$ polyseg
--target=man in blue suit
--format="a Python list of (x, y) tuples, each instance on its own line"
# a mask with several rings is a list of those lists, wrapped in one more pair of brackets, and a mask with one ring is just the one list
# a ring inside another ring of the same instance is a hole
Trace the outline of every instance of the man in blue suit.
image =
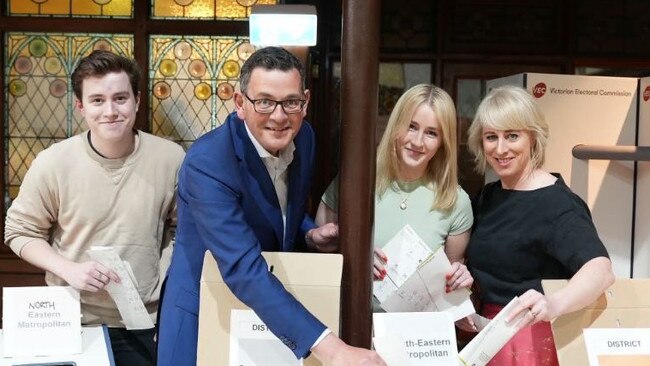
[(309, 248), (316, 250), (330, 244), (337, 235), (334, 224), (318, 227), (304, 213), (310, 185), (314, 155), (314, 134), (309, 124), (303, 123), (310, 94), (305, 88), (305, 74), (303, 64), (283, 48), (267, 47), (255, 52), (243, 65), (240, 78), (240, 91), (234, 94), (236, 109), (223, 125), (198, 139), (189, 150), (179, 173), (177, 235), (173, 256), (162, 301), (158, 350), (158, 366), (195, 365), (198, 329), (199, 283), (205, 250), (209, 250), (215, 258), (225, 282), (237, 297), (254, 310), (276, 336), (301, 359), (312, 353), (326, 365), (386, 365), (375, 352), (346, 345), (300, 304), (268, 270), (261, 251), (292, 251)]

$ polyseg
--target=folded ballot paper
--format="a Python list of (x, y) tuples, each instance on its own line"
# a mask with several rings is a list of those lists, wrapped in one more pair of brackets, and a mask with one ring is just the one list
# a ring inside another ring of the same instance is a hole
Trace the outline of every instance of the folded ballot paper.
[(462, 366), (485, 366), (496, 354), (521, 328), (523, 318), (527, 312), (521, 312), (518, 316), (507, 323), (505, 320), (519, 303), (518, 297), (515, 297), (490, 321), (485, 324), (485, 319), (477, 315), (473, 315), (475, 323), (480, 330), (470, 343), (465, 346), (459, 353), (459, 357)]
[(468, 289), (462, 288), (449, 293), (445, 293), (446, 275), (451, 269), (451, 265), (442, 247), (433, 252), (415, 232), (408, 223), (382, 248), (389, 260), (386, 266), (387, 275), (382, 281), (374, 281), (373, 293), (380, 303), (381, 307), (387, 312), (429, 312), (444, 311), (450, 313), (454, 321), (463, 318), (475, 312)]
[(129, 263), (121, 259), (113, 247), (93, 247), (86, 252), (92, 259), (113, 270), (120, 277), (121, 283), (116, 283), (111, 280), (105, 288), (116, 304), (119, 312), (122, 317), (125, 327), (130, 330), (145, 329), (153, 328), (154, 324), (141, 298), (137, 289), (137, 282)]

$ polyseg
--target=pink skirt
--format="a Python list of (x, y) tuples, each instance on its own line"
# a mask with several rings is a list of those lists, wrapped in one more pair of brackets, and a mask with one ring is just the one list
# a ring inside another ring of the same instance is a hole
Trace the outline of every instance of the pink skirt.
[[(550, 323), (548, 322), (539, 322), (521, 329), (492, 359), (487, 366), (559, 366)], [(483, 304), (482, 315), (490, 319), (494, 318), (503, 306), (491, 304)]]

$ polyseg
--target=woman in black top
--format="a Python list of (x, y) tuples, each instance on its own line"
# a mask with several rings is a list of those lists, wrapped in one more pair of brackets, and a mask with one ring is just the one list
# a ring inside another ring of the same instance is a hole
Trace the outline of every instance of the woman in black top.
[[(478, 172), (484, 173), (489, 164), (500, 180), (486, 185), (474, 203), (475, 224), (467, 251), (470, 270), (480, 288), (480, 297), (483, 304), (482, 315), (492, 318), (515, 296), (519, 296), (520, 305), (516, 308), (510, 319), (525, 311), (523, 329), (491, 360), (490, 365), (558, 365), (549, 321), (557, 316), (581, 309), (596, 300), (613, 282), (614, 278), (607, 252), (598, 236), (586, 204), (566, 186), (562, 178), (542, 170), (548, 135), (548, 127), (538, 106), (530, 94), (523, 89), (509, 86), (492, 90), (481, 103), (469, 131), (468, 145), (475, 158)], [(541, 279), (570, 279), (569, 284), (556, 294), (545, 296), (541, 287)]]

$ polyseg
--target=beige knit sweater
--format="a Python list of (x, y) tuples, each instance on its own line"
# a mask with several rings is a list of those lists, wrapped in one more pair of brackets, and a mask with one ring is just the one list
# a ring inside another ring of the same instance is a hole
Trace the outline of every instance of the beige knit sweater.
[[(58, 253), (75, 262), (89, 261), (86, 251), (92, 246), (110, 246), (115, 248), (122, 259), (130, 263), (136, 279), (139, 293), (151, 316), (155, 320), (161, 285), (171, 253), (167, 232), (175, 217), (175, 193), (178, 170), (185, 154), (179, 145), (140, 131), (134, 153), (124, 159), (105, 159), (92, 150), (85, 132), (53, 145), (40, 153), (33, 162), (22, 183), (19, 194), (7, 212), (5, 227), (5, 242), (18, 256), (23, 246), (36, 238), (41, 238), (49, 242)], [(82, 324), (105, 324), (115, 327), (124, 327), (115, 304), (105, 290), (94, 293), (81, 291)], [(47, 271), (45, 279), (49, 285), (68, 285), (60, 278)]]

